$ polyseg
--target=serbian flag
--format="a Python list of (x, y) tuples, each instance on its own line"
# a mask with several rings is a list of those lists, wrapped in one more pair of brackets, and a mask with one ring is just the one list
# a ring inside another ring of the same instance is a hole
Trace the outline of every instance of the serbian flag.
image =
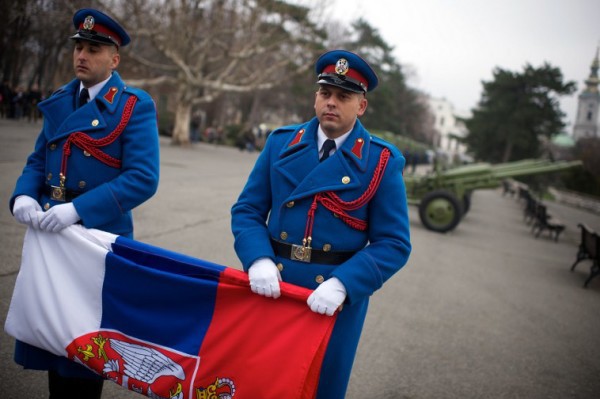
[(25, 237), (21, 264), (5, 325), (7, 333), (20, 340), (58, 355), (67, 357), (126, 388), (154, 398), (226, 399), (315, 398), (322, 359), (336, 318), (313, 313), (306, 304), (310, 290), (282, 282), (282, 296), (276, 300), (251, 293), (246, 273), (122, 237), (76, 225), (57, 233), (49, 233), (28, 229)]

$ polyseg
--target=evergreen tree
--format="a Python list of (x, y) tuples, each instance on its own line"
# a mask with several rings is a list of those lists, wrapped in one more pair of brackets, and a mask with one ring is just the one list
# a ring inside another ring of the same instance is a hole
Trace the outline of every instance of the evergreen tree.
[(576, 89), (576, 82), (564, 82), (561, 70), (546, 63), (537, 69), (528, 64), (521, 73), (496, 68), (493, 73), (493, 81), (483, 83), (483, 95), (471, 118), (465, 121), (469, 132), (465, 140), (469, 148), (476, 158), (492, 162), (505, 162), (527, 158), (539, 157), (541, 152), (540, 137), (550, 138), (561, 132), (565, 125), (562, 120), (565, 114), (560, 110), (558, 96), (572, 94)]

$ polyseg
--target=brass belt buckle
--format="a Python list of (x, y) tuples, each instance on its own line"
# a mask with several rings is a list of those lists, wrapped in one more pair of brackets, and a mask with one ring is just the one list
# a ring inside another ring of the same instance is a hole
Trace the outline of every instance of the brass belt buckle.
[(290, 259), (298, 261), (307, 262), (307, 263), (311, 261), (311, 254), (312, 248), (308, 246), (292, 244)]
[(52, 186), (51, 187), (51, 198), (56, 201), (60, 201), (65, 202), (66, 200), (66, 190), (64, 187)]

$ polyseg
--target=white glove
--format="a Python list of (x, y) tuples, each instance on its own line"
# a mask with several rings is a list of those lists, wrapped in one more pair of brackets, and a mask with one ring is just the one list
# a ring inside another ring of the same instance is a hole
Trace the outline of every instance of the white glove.
[(338, 278), (333, 277), (320, 284), (307, 299), (307, 303), (312, 311), (318, 313), (332, 316), (337, 309), (341, 306), (345, 299), (347, 294), (344, 286)]
[(40, 220), (40, 229), (49, 232), (58, 232), (62, 230), (66, 227), (74, 224), (81, 219), (72, 203), (66, 203), (54, 206), (44, 213)]
[(271, 297), (275, 299), (280, 296), (280, 286), (281, 276), (279, 271), (274, 262), (269, 258), (260, 258), (253, 263), (248, 270), (251, 290), (255, 293), (267, 297)]
[(15, 200), (13, 207), (13, 214), (17, 222), (28, 225), (35, 229), (39, 229), (40, 228), (38, 216), (38, 211), (42, 211), (41, 207), (37, 201), (31, 197), (26, 195), (19, 195)]

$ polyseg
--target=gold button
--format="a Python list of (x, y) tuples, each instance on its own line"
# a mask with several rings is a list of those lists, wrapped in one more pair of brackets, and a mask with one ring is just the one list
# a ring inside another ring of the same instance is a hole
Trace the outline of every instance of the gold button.
[(280, 238), (283, 240), (287, 240), (288, 236), (288, 233), (284, 231), (280, 233)]
[(92, 126), (96, 127), (94, 126), (98, 126), (99, 122), (97, 119), (95, 119), (91, 122)]
[(80, 181), (78, 184), (79, 188), (84, 188), (86, 186), (86, 182), (84, 181)]
[(346, 176), (345, 175), (342, 179), (342, 183), (344, 184), (348, 184), (350, 181), (350, 177)]
[(325, 279), (324, 278), (322, 275), (318, 275), (315, 277), (315, 281), (319, 284), (323, 283)]
[(50, 208), (50, 204), (48, 203), (47, 202), (44, 206), (44, 209), (47, 210)]
[(288, 208), (292, 208), (295, 204), (294, 201), (291, 201), (286, 204), (286, 205)]
[(52, 173), (49, 173), (47, 176), (47, 180), (51, 180), (53, 176)]
[(51, 144), (49, 148), (51, 149), (49, 150), (54, 150), (58, 147), (57, 146), (56, 144)]
[(84, 150), (83, 154), (85, 155), (83, 156), (89, 157), (91, 154), (88, 152)]
[(323, 247), (323, 251), (327, 252), (331, 250), (331, 244), (324, 244)]
[(280, 272), (283, 271), (284, 267), (282, 263), (279, 263), (276, 265), (278, 269)]
[(360, 137), (357, 141), (360, 143), (364, 142), (363, 141), (362, 137), (361, 139)]

